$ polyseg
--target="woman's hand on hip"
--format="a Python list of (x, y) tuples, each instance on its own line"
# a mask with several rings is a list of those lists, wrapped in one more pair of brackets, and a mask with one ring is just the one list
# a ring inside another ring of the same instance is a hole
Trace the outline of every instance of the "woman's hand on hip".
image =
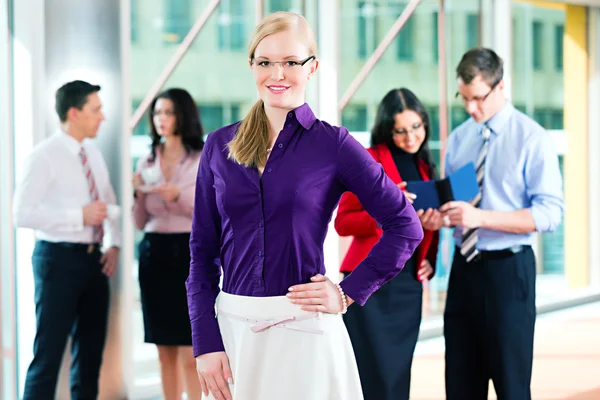
[(210, 391), (216, 400), (232, 400), (232, 396), (229, 389), (228, 384), (233, 384), (233, 379), (228, 358), (225, 351), (208, 353), (196, 357), (196, 367), (202, 390), (205, 396), (208, 396)]
[[(293, 303), (301, 305), (303, 310), (308, 311), (330, 313), (334, 314), (342, 311), (343, 306), (340, 293), (334, 283), (328, 278), (319, 273), (311, 278), (312, 283), (297, 285), (290, 287), (287, 296)], [(354, 302), (347, 295), (347, 306)]]

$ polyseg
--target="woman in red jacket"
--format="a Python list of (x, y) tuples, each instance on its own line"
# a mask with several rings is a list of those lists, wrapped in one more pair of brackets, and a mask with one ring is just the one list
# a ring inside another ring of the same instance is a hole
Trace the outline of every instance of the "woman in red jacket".
[[(420, 327), (422, 308), (422, 281), (430, 279), (434, 274), (442, 218), (438, 210), (417, 210), (424, 229), (424, 239), (400, 274), (386, 284), (368, 300), (364, 307), (351, 306), (343, 318), (351, 339), (357, 362), (365, 400), (398, 400), (409, 399), (411, 365)], [(427, 112), (415, 95), (408, 89), (402, 88), (389, 91), (378, 106), (376, 120), (371, 132), (371, 147), (367, 150), (383, 167), (387, 175), (402, 189), (408, 181), (436, 179), (436, 168), (427, 144), (430, 134), (430, 126)], [(380, 238), (382, 231), (374, 220), (364, 209), (355, 195), (348, 192), (341, 199), (335, 223), (336, 230), (340, 236), (354, 236), (341, 268), (342, 273), (349, 274), (367, 255)], [(411, 203), (414, 194), (404, 192)]]

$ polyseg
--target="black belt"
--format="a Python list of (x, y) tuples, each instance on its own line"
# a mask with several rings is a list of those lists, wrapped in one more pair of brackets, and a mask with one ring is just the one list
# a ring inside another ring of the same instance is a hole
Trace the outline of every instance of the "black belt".
[[(478, 254), (471, 260), (471, 263), (476, 262), (487, 260), (498, 260), (508, 258), (532, 247), (528, 245), (517, 245), (506, 249), (498, 250), (490, 250), (492, 251), (484, 250), (479, 250)], [(460, 249), (457, 245), (456, 250), (460, 252)]]
[(85, 251), (89, 254), (93, 253), (96, 250), (100, 250), (101, 245), (97, 243), (85, 243), (63, 242), (51, 242), (42, 240), (41, 242), (46, 245), (54, 246), (72, 250), (79, 251)]

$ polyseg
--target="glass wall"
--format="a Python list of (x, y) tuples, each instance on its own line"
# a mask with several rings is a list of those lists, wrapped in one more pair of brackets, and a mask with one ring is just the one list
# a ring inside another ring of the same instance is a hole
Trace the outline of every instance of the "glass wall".
[[(440, 163), (443, 149), (442, 131), (450, 132), (468, 118), (462, 103), (456, 99), (455, 68), (464, 52), (483, 43), (483, 38), (492, 36), (490, 26), (483, 25), (483, 13), (490, 9), (491, 1), (467, 0), (445, 0), (445, 40), (442, 47), (446, 61), (445, 82), (440, 82), (439, 65), (438, 17), (441, 11), (437, 0), (423, 0), (341, 113), (341, 121), (365, 146), (369, 145), (369, 131), (374, 121), (377, 105), (390, 89), (404, 87), (411, 89), (425, 105), (430, 115), (432, 136), (431, 145), (436, 162)], [(187, 89), (196, 100), (206, 133), (242, 118), (257, 97), (247, 60), (247, 45), (257, 18), (256, 1), (222, 0), (164, 87), (181, 87)], [(564, 7), (557, 5), (550, 8), (515, 1), (512, 6), (512, 59), (507, 67), (512, 77), (512, 99), (516, 107), (529, 115), (558, 137), (563, 134), (563, 43), (565, 16)], [(209, 0), (131, 0), (131, 89), (133, 110), (137, 108), (191, 27), (209, 4)], [(339, 0), (339, 99), (343, 95), (408, 3), (400, 0)], [(137, 284), (137, 261), (130, 267), (136, 283), (134, 318), (136, 379), (140, 384), (159, 381), (156, 351), (152, 345), (143, 345), (143, 331)], [(443, 229), (439, 252), (437, 272), (426, 293), (425, 315), (439, 315), (443, 310), (448, 277), (454, 248), (450, 230)], [(540, 273), (562, 275), (564, 270), (564, 234), (562, 224), (556, 232), (540, 235), (538, 253)], [(318, 26), (316, 15), (318, 0), (265, 0), (263, 13), (286, 10), (303, 13), (316, 31), (327, 28)], [(148, 152), (148, 119), (145, 115), (132, 134), (132, 156), (134, 163)], [(441, 111), (447, 112), (447, 127), (440, 126)], [(309, 87), (309, 102), (315, 98), (316, 87)], [(440, 87), (444, 84), (448, 85), (444, 97), (440, 98)], [(136, 231), (136, 244), (143, 234)]]
[[(524, 2), (512, 2), (513, 76), (512, 100), (516, 107), (531, 117), (558, 138), (566, 134), (563, 130), (564, 108), (564, 78), (563, 65), (564, 31), (566, 15), (564, 5), (560, 4), (541, 6)], [(540, 274), (564, 275), (564, 226), (562, 222), (555, 232), (540, 234), (538, 249), (538, 270)], [(560, 156), (561, 172), (563, 169), (563, 157), (565, 149), (557, 146)]]
[[(51, 106), (44, 80), (44, 44), (36, 27), (43, 26), (44, 10), (33, 8), (26, 10), (25, 2), (12, 2), (14, 9), (20, 8), (18, 23), (23, 34), (19, 37), (7, 26), (11, 18), (4, 19), (12, 1), (0, 0), (0, 55), (9, 54), (7, 44), (14, 46), (12, 57), (19, 66), (9, 78), (8, 62), (0, 65), (0, 78), (15, 84), (14, 100), (6, 86), (0, 89), (0, 122), (0, 236), (0, 283), (1, 329), (0, 398), (13, 399), (30, 359), (35, 325), (33, 305), (26, 305), (15, 311), (17, 295), (23, 304), (33, 299), (30, 257), (34, 238), (30, 231), (15, 234), (11, 225), (10, 208), (14, 178), (31, 148), (45, 133), (45, 122), (35, 117), (46, 113)], [(461, 103), (455, 100), (455, 67), (464, 52), (489, 38), (491, 27), (481, 23), (484, 10), (489, 10), (488, 0), (446, 0), (444, 53), (438, 53), (438, 17), (442, 11), (437, 0), (422, 0), (416, 11), (392, 43), (341, 114), (341, 122), (368, 147), (368, 132), (374, 120), (377, 104), (391, 88), (408, 87), (417, 94), (429, 111), (432, 125), (432, 148), (439, 164), (443, 145), (442, 130), (450, 131), (468, 118)], [(206, 133), (242, 118), (256, 98), (256, 92), (247, 63), (246, 47), (258, 15), (255, 1), (222, 0), (164, 87), (184, 87), (195, 97)], [(566, 143), (564, 130), (564, 56), (565, 8), (561, 4), (512, 2), (512, 59), (506, 68), (512, 79), (512, 99), (516, 107), (529, 115), (550, 131), (559, 144)], [(130, 47), (130, 102), (134, 110), (138, 107), (191, 28), (212, 1), (208, 0), (130, 0), (131, 14)], [(408, 3), (401, 0), (339, 0), (339, 31), (330, 34), (340, 36), (338, 81), (340, 98)], [(134, 365), (126, 368), (134, 373), (130, 398), (157, 398), (160, 394), (160, 376), (155, 346), (144, 344), (137, 275), (138, 268), (136, 260), (128, 268), (133, 279), (133, 311), (127, 306), (133, 333)], [(565, 283), (564, 230), (562, 224), (557, 231), (540, 235), (537, 250), (541, 282), (556, 280)], [(437, 273), (426, 293), (426, 316), (442, 312), (453, 249), (449, 230), (443, 230)], [(317, 25), (318, 0), (264, 0), (262, 13), (285, 10), (303, 13), (321, 35), (328, 27)], [(148, 152), (148, 119), (145, 115), (131, 135), (133, 165)], [(439, 62), (442, 54), (447, 58), (445, 96), (440, 98)], [(317, 89), (314, 80), (309, 90), (309, 102), (315, 103)], [(440, 126), (441, 111), (449, 113), (447, 127)], [(560, 164), (563, 169), (566, 146), (559, 145)], [(136, 247), (143, 234), (135, 231)], [(18, 325), (20, 346), (17, 353), (16, 339)], [(598, 265), (592, 265), (594, 276), (598, 278)], [(18, 287), (15, 287), (15, 271), (19, 271)], [(590, 188), (598, 186), (598, 182), (590, 179)], [(591, 215), (590, 225), (598, 225)], [(12, 41), (5, 36), (15, 34)]]
[[(447, 39), (444, 44), (446, 63), (447, 92), (444, 101), (440, 101), (439, 56), (438, 28), (439, 2), (435, 0), (423, 0), (388, 48), (342, 112), (342, 122), (364, 145), (369, 146), (369, 131), (375, 119), (378, 104), (390, 89), (405, 87), (413, 91), (429, 112), (431, 128), (430, 146), (437, 164), (441, 166), (440, 105), (447, 105), (448, 121), (447, 132), (466, 120), (468, 116), (462, 104), (454, 98), (455, 90), (455, 68), (465, 51), (480, 44), (481, 40), (480, 18), (481, 10), (479, 0), (447, 1), (445, 7), (445, 31)], [(408, 2), (379, 1), (342, 1), (340, 13), (341, 37), (352, 39), (342, 41), (340, 48), (340, 88), (342, 95), (405, 8)], [(443, 309), (448, 276), (454, 248), (450, 230), (443, 229), (436, 274), (425, 293), (425, 315), (438, 315)]]

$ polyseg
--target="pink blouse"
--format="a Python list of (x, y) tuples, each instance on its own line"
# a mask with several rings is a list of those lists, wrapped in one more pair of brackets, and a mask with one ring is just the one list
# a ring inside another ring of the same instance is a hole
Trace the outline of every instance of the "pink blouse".
[[(138, 194), (134, 200), (133, 213), (134, 223), (137, 229), (147, 232), (166, 233), (183, 233), (191, 231), (196, 179), (200, 157), (200, 152), (193, 152), (182, 159), (179, 163), (169, 182), (174, 184), (180, 189), (180, 195), (176, 201), (167, 203), (162, 199), (158, 193), (148, 193)], [(149, 162), (151, 155), (139, 160), (136, 170), (138, 172), (147, 167), (160, 166), (161, 153), (157, 148), (155, 162)], [(163, 174), (156, 185), (167, 182)]]

